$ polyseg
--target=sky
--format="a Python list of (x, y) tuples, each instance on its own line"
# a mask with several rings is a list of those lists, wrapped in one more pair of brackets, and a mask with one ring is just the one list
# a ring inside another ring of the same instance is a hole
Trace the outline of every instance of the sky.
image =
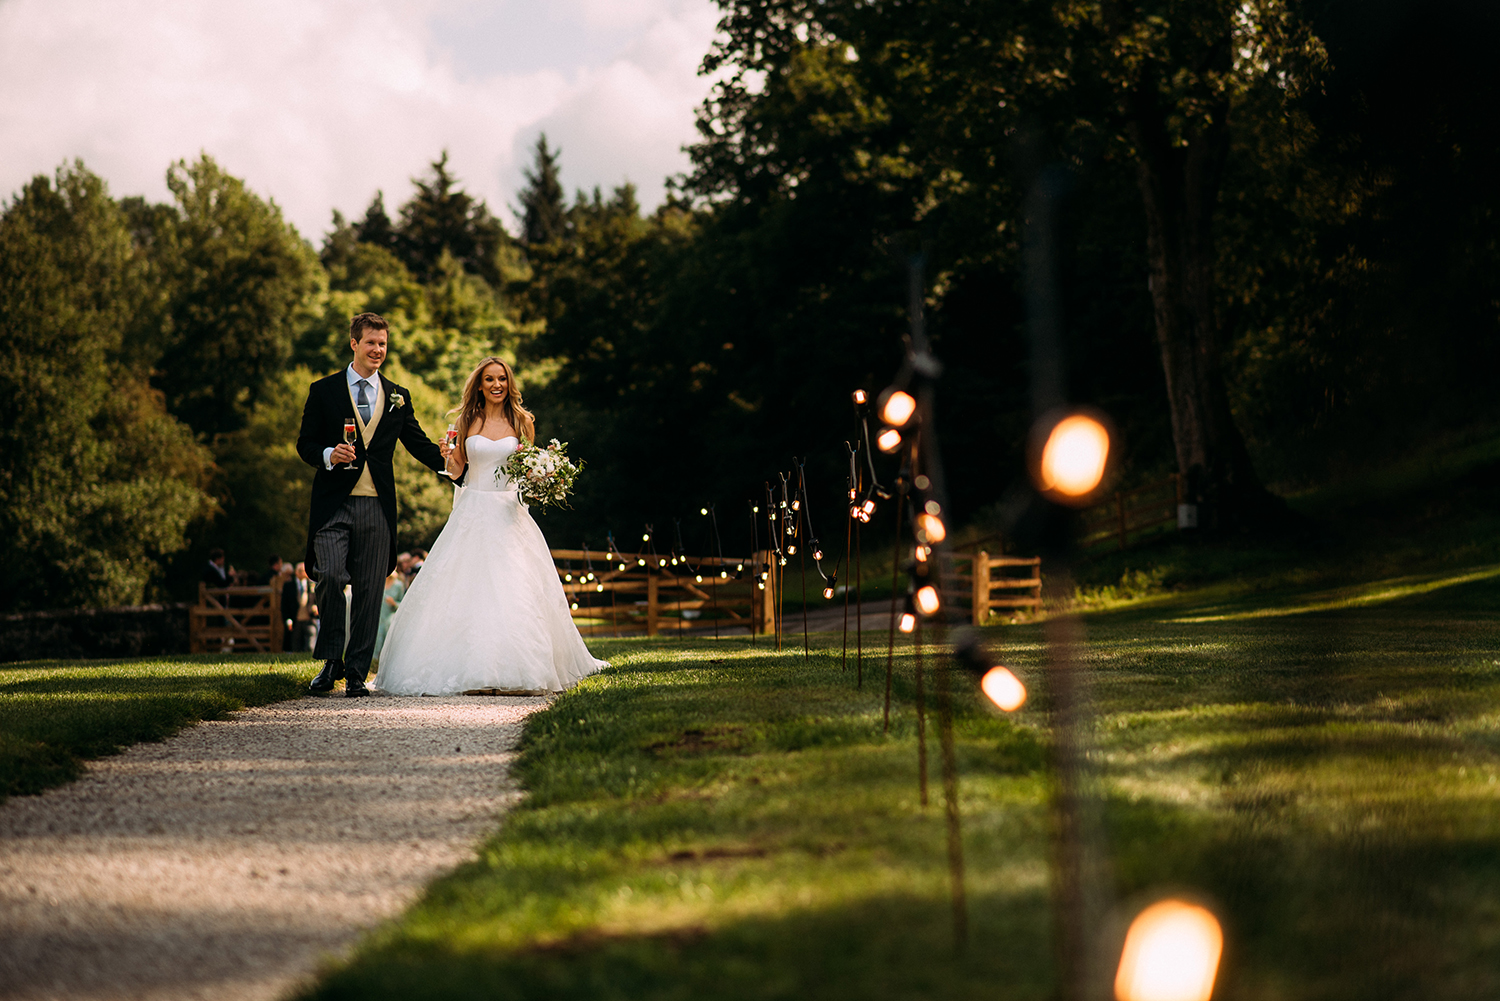
[(411, 183), (446, 148), (452, 171), (514, 231), (514, 202), (539, 132), (562, 151), (562, 179), (568, 190), (635, 182), (647, 210), (661, 202), (664, 178), (688, 169), (682, 146), (695, 140), (693, 113), (710, 86), (696, 71), (714, 38), (718, 13), (711, 0), (70, 0), (0, 0), (0, 194), (8, 199), (29, 179), (77, 157), (108, 182), (112, 194), (165, 200), (168, 165), (206, 152), (263, 197), (273, 198), (306, 238), (319, 243), (335, 209), (357, 219), (379, 189), (392, 210), (409, 196)]

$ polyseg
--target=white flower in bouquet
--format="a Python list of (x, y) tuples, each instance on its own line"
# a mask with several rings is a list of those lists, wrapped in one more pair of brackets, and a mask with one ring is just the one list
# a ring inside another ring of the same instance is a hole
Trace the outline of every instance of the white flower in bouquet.
[(503, 483), (506, 477), (516, 489), (524, 503), (540, 505), (543, 509), (551, 505), (567, 506), (566, 499), (583, 467), (584, 462), (570, 460), (567, 455), (567, 445), (554, 438), (545, 448), (523, 439), (518, 448), (496, 472), (497, 483)]

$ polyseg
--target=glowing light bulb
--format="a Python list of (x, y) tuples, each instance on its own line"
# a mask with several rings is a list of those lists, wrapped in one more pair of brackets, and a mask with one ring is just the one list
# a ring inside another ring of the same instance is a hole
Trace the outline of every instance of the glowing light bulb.
[(930, 551), (929, 547), (923, 545), (919, 545), (915, 547), (914, 553), (915, 559), (919, 562), (927, 562)]
[(1008, 669), (1002, 666), (997, 666), (990, 669), (981, 679), (981, 690), (997, 707), (1008, 712), (1018, 709), (1025, 701), (1027, 694), (1024, 684)]
[(872, 515), (876, 508), (875, 500), (866, 500), (862, 506), (862, 511), (867, 515)]
[(765, 583), (761, 583), (757, 585), (759, 590), (765, 590)]
[(762, 581), (768, 579), (768, 572), (762, 572), (761, 577)]
[(800, 510), (800, 499), (792, 500), (791, 508), (794, 512)]
[(752, 508), (752, 512), (758, 514), (760, 510), (758, 506), (753, 506)]
[(788, 562), (786, 557), (784, 555), (780, 557), (779, 562), (781, 566), (785, 566)]
[(626, 568), (626, 564), (624, 563), (620, 563), (619, 566), (619, 570), (623, 572)]
[(894, 427), (904, 426), (910, 419), (916, 409), (916, 400), (909, 394), (899, 389), (890, 393), (881, 409), (881, 418), (885, 423)]
[(671, 560), (671, 564), (675, 566), (676, 565), (678, 564), (678, 560), (675, 556)]
[(921, 588), (916, 592), (915, 601), (918, 608), (923, 614), (929, 616), (935, 613), (940, 607), (940, 601), (937, 589), (930, 584)]
[(834, 588), (830, 586), (824, 588), (823, 595), (825, 599), (830, 600), (834, 597)]
[(600, 583), (595, 586), (597, 591), (602, 593), (605, 589), (603, 584)]
[(854, 404), (859, 405), (864, 405), (868, 399), (867, 393), (862, 389), (856, 389), (852, 394)]
[(1223, 947), (1222, 930), (1216, 918), (1204, 908), (1177, 900), (1165, 900), (1145, 909), (1132, 923), (1127, 934), (1115, 983), (1115, 994), (1118, 1001), (1209, 1001)]
[(946, 535), (946, 529), (941, 519), (934, 515), (924, 513), (917, 518), (917, 529), (919, 537), (926, 543), (934, 544), (942, 542)]
[(709, 510), (705, 507), (700, 509), (700, 514), (703, 516), (707, 516)]
[(914, 631), (916, 623), (916, 618), (912, 613), (906, 612), (901, 615), (898, 627), (900, 632), (909, 634)]
[(564, 580), (570, 582), (572, 581), (572, 574), (564, 574)]
[(723, 579), (727, 579), (728, 575), (727, 571), (721, 570), (719, 576)]
[(887, 428), (878, 435), (876, 441), (877, 447), (884, 453), (893, 453), (898, 450), (902, 443), (902, 437), (899, 431), (893, 428)]
[(1109, 431), (1097, 420), (1086, 415), (1076, 414), (1063, 419), (1053, 427), (1043, 448), (1039, 468), (1039, 489), (1073, 499), (1085, 497), (1099, 487), (1105, 474), (1110, 448)]
[(816, 549), (813, 554), (814, 561), (822, 561), (824, 557), (823, 553), (820, 549)]
[(851, 488), (848, 492), (849, 497), (850, 501), (856, 499), (857, 494), (856, 490)]
[(695, 577), (696, 582), (700, 583), (704, 580), (701, 574), (696, 574)]
[(647, 565), (646, 564), (644, 559), (638, 559), (638, 565), (643, 566)]
[(576, 610), (579, 608), (579, 604), (576, 601), (571, 604), (571, 610)]
[(590, 572), (587, 576), (587, 580), (595, 580), (596, 578), (594, 573)]
[(788, 546), (787, 551), (789, 555), (796, 555), (797, 548), (794, 544)]
[(643, 534), (642, 539), (642, 541), (649, 541), (650, 539), (650, 535), (648, 534)]
[(659, 566), (664, 567), (667, 565), (667, 561), (664, 559), (659, 559)]
[(743, 571), (744, 567), (743, 563), (739, 563), (736, 567), (737, 571)]

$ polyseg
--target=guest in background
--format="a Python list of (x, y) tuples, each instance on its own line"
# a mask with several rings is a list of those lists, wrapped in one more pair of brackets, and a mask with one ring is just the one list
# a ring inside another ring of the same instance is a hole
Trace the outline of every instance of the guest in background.
[(412, 570), (414, 563), (414, 556), (409, 552), (403, 552), (397, 556), (397, 571), (401, 576), (404, 584), (409, 587), (411, 582)]
[(208, 563), (203, 570), (202, 582), (211, 588), (221, 588), (230, 586), (234, 571), (232, 567), (226, 567), (225, 553), (222, 549), (216, 548), (211, 550), (208, 555)]
[(304, 563), (299, 562), (283, 590), (282, 605), (283, 614), (291, 623), (288, 640), (282, 648), (302, 653), (311, 651), (316, 638), (317, 622), (317, 606), (312, 603), (313, 591), (312, 584), (306, 572)]
[(408, 579), (408, 583), (420, 570), (426, 559), (427, 553), (425, 549), (416, 548), (412, 550), (412, 567)]
[(406, 584), (399, 572), (399, 568), (389, 575), (386, 580), (374, 648), (375, 652), (372, 664), (378, 665), (379, 657), (387, 632), (390, 620), (396, 611), (406, 591)]
[(285, 565), (280, 555), (271, 554), (268, 561), (268, 569), (264, 583), (270, 585), (276, 585), (282, 582), (283, 572), (290, 572), (290, 567)]

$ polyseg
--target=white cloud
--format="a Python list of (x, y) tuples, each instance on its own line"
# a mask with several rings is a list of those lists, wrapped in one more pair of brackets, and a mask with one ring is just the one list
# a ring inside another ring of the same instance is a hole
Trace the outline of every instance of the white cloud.
[(31, 176), (77, 156), (109, 181), (113, 193), (166, 197), (163, 175), (170, 162), (206, 151), (262, 194), (274, 198), (308, 237), (319, 238), (333, 208), (358, 216), (376, 189), (385, 189), (389, 206), (405, 199), (412, 178), (446, 147), (464, 184), (505, 217), (538, 129), (564, 148), (564, 181), (570, 186), (614, 185), (627, 176), (638, 184), (647, 206), (660, 199), (662, 178), (687, 166), (679, 147), (693, 138), (692, 111), (708, 88), (695, 69), (711, 42), (716, 14), (708, 0), (538, 0), (493, 5), (484, 17), (473, 0), (260, 0), (254, 3), (203, 3), (199, 0), (0, 0), (0, 183), (0, 193), (12, 193)]

